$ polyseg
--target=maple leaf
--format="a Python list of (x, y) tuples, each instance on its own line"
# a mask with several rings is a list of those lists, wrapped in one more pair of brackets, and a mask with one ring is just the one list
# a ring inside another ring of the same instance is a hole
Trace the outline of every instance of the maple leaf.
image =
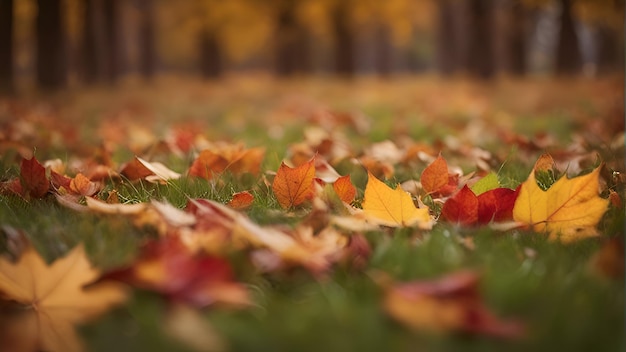
[(249, 208), (252, 204), (254, 200), (254, 195), (247, 191), (245, 191), (234, 193), (232, 198), (227, 205), (233, 209), (242, 210)]
[(545, 191), (538, 186), (534, 168), (526, 181), (522, 185), (513, 209), (513, 217), (515, 221), (531, 226), (535, 232), (547, 232), (552, 240), (559, 239), (564, 242), (569, 242), (588, 237), (597, 236), (596, 226), (608, 208), (608, 200), (599, 197), (599, 177), (601, 167), (597, 167), (591, 173), (573, 178), (561, 177)]
[(365, 191), (363, 204), (362, 205), (364, 213), (375, 222), (381, 225), (393, 227), (410, 226), (417, 226), (423, 229), (431, 229), (432, 223), (428, 208), (417, 208), (414, 204), (410, 194), (405, 191), (398, 185), (396, 189), (392, 189), (374, 176), (368, 170), (368, 180)]
[(498, 222), (512, 219), (512, 211), (518, 192), (507, 188), (497, 188), (486, 191), (477, 196), (466, 184), (462, 189), (444, 203), (441, 213), (441, 217), (446, 220), (464, 225), (482, 225), (490, 223), (492, 221)]
[(228, 170), (235, 174), (247, 172), (254, 174), (258, 174), (260, 169), (260, 164), (263, 159), (265, 152), (265, 148), (256, 148), (244, 149), (243, 145), (239, 144), (232, 145), (228, 144), (218, 144), (202, 151), (198, 157), (194, 161), (188, 171), (189, 175), (203, 178), (209, 180), (215, 176)]
[(169, 180), (181, 178), (181, 175), (168, 168), (160, 162), (149, 162), (139, 157), (135, 157), (132, 161), (126, 164), (122, 169), (121, 174), (122, 174), (132, 181), (140, 179), (144, 179), (149, 182), (158, 183), (165, 183)]
[(126, 292), (120, 284), (101, 282), (85, 288), (100, 277), (99, 271), (91, 267), (83, 248), (80, 244), (62, 258), (58, 259), (48, 266), (31, 245), (27, 246), (16, 263), (9, 262), (6, 258), (0, 258), (0, 292), (4, 298), (26, 306), (25, 315), (17, 322), (22, 333), (18, 339), (27, 339), (24, 341), (17, 341), (0, 333), (0, 337), (22, 346), (29, 345), (25, 350), (66, 351), (81, 351), (82, 345), (74, 330), (75, 324), (84, 322), (97, 316), (126, 299)]
[(453, 193), (457, 189), (458, 179), (457, 175), (450, 175), (447, 163), (443, 157), (440, 154), (436, 159), (423, 170), (420, 179), (423, 189), (428, 194), (447, 196)]
[(392, 284), (387, 288), (383, 304), (386, 311), (389, 315), (406, 326), (416, 331), (449, 332), (464, 332), (489, 335), (506, 338), (517, 338), (523, 336), (523, 328), (521, 324), (515, 321), (503, 321), (496, 317), (484, 304), (478, 289), (479, 278), (478, 274), (472, 271), (459, 271), (436, 279)]
[(101, 189), (101, 184), (93, 182), (86, 177), (81, 173), (79, 173), (70, 181), (69, 186), (69, 190), (74, 193), (79, 195), (86, 196), (91, 196), (95, 194)]
[(30, 158), (32, 159), (22, 159), (20, 167), (20, 175), (22, 195), (34, 198), (42, 198), (48, 191), (50, 186), (50, 182), (47, 177), (45, 167), (41, 165), (35, 157)]
[(313, 183), (315, 175), (315, 157), (306, 163), (294, 168), (289, 167), (283, 162), (277, 172), (272, 185), (273, 192), (276, 196), (279, 203), (283, 208), (292, 208), (303, 203), (311, 197), (313, 192)]
[(108, 277), (118, 279), (138, 287), (163, 294), (171, 299), (188, 303), (198, 307), (202, 307), (217, 303), (223, 303), (235, 305), (246, 305), (250, 303), (247, 292), (243, 286), (235, 282), (233, 273), (229, 263), (225, 259), (204, 255), (198, 255), (190, 251), (176, 236), (169, 236), (159, 240), (149, 242), (143, 250), (140, 256), (131, 267), (110, 273)]
[(333, 188), (337, 194), (340, 200), (345, 203), (349, 204), (353, 202), (356, 196), (356, 189), (352, 183), (349, 175), (345, 175), (338, 178), (333, 184)]

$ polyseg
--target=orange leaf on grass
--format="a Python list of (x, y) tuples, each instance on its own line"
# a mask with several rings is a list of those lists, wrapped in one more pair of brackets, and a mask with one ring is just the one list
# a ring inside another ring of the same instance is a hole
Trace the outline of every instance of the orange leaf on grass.
[(351, 181), (350, 175), (346, 175), (338, 178), (333, 184), (333, 188), (341, 200), (342, 201), (348, 204), (352, 203), (356, 196), (356, 189)]
[(457, 189), (458, 177), (449, 174), (448, 166), (446, 161), (440, 154), (435, 160), (424, 169), (420, 177), (420, 181), (424, 190), (428, 194), (435, 194), (445, 196), (452, 194)]
[(92, 196), (100, 190), (100, 184), (93, 182), (86, 177), (81, 173), (79, 173), (70, 181), (69, 188), (70, 191), (76, 194), (84, 196)]
[(416, 207), (410, 194), (405, 191), (398, 185), (396, 189), (392, 189), (374, 176), (368, 170), (368, 180), (365, 191), (363, 204), (362, 205), (365, 215), (374, 222), (381, 225), (393, 227), (412, 226), (416, 226), (426, 230), (432, 228), (432, 222), (428, 208), (418, 208)]
[(254, 200), (254, 196), (250, 192), (246, 191), (241, 191), (243, 192), (238, 192), (233, 195), (232, 199), (228, 202), (228, 206), (234, 209), (241, 210), (249, 208), (252, 204)]
[(448, 183), (448, 168), (447, 163), (443, 157), (440, 154), (435, 160), (424, 169), (421, 175), (420, 180), (422, 184), (423, 189), (428, 193), (433, 193), (437, 191)]
[(194, 161), (188, 171), (189, 175), (203, 178), (209, 180), (222, 173), (228, 170), (235, 174), (247, 173), (258, 174), (260, 170), (260, 165), (263, 159), (265, 153), (265, 149), (260, 147), (256, 148), (244, 149), (243, 145), (239, 144), (233, 145), (229, 144), (217, 145), (212, 148), (203, 150), (200, 154)]
[(312, 196), (313, 192), (313, 183), (315, 175), (315, 157), (306, 163), (294, 168), (289, 167), (283, 162), (277, 172), (272, 185), (273, 192), (276, 196), (279, 203), (283, 208), (292, 208), (302, 204)]
[(560, 239), (563, 243), (598, 235), (595, 227), (598, 223), (608, 208), (608, 200), (599, 197), (599, 180), (601, 167), (597, 167), (591, 173), (573, 178), (561, 177), (545, 191), (538, 186), (535, 174), (535, 167), (528, 178), (522, 185), (513, 209), (513, 217), (515, 221), (531, 226), (535, 232), (547, 232), (552, 240)]

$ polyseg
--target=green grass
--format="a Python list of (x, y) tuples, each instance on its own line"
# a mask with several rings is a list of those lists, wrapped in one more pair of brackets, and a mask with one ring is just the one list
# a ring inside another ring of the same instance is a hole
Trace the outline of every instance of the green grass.
[[(591, 261), (603, 242), (596, 238), (568, 245), (548, 241), (545, 235), (518, 230), (500, 232), (487, 228), (461, 228), (439, 221), (431, 231), (381, 229), (364, 234), (373, 250), (366, 267), (359, 270), (340, 264), (319, 277), (298, 268), (278, 273), (258, 273), (244, 252), (229, 255), (237, 277), (250, 291), (254, 306), (241, 310), (213, 306), (200, 311), (201, 319), (211, 324), (232, 351), (347, 351), (617, 351), (626, 348), (624, 337), (624, 279), (609, 279), (596, 274)], [(306, 216), (306, 211), (291, 213), (284, 212), (263, 180), (265, 171), (276, 171), (291, 144), (302, 141), (306, 124), (303, 113), (286, 120), (274, 120), (274, 115), (282, 113), (285, 103), (278, 98), (287, 95), (293, 87), (270, 86), (265, 90), (246, 90), (242, 96), (226, 91), (198, 94), (198, 98), (176, 98), (177, 105), (168, 104), (157, 91), (145, 93), (144, 100), (160, 118), (155, 130), (162, 135), (171, 122), (211, 119), (200, 132), (210, 140), (242, 141), (248, 146), (264, 146), (268, 149), (259, 176), (225, 174), (211, 181), (183, 177), (163, 185), (124, 180), (107, 182), (101, 195), (116, 191), (121, 202), (135, 203), (153, 200), (166, 201), (181, 209), (190, 198), (208, 198), (225, 204), (235, 192), (250, 190), (256, 198), (247, 215), (258, 224), (296, 224)], [(381, 271), (398, 281), (436, 278), (459, 269), (474, 269), (481, 273), (480, 290), (486, 304), (500, 317), (524, 322), (528, 336), (520, 340), (504, 340), (478, 335), (413, 333), (387, 316), (382, 307), (383, 290), (372, 278)], [(7, 253), (9, 229), (21, 229), (46, 260), (53, 261), (82, 241), (93, 264), (105, 270), (131, 264), (142, 244), (158, 236), (151, 227), (138, 228), (124, 217), (75, 212), (58, 205), (53, 196), (27, 202), (16, 196), (0, 195), (0, 250)], [(363, 135), (346, 126), (336, 127), (350, 139), (356, 155), (375, 142), (388, 139), (396, 141), (406, 137), (441, 149), (451, 165), (461, 165), (466, 172), (476, 169), (459, 150), (451, 150), (442, 142), (448, 134), (462, 139), (474, 113), (459, 111), (458, 106), (434, 108), (425, 96), (428, 88), (401, 81), (400, 87), (385, 96), (363, 93), (369, 99), (349, 95), (354, 86), (340, 82), (327, 91), (311, 88), (305, 92), (341, 111), (363, 111), (373, 126)], [(135, 289), (129, 302), (79, 329), (91, 351), (192, 351), (163, 331), (172, 304), (157, 294)], [(493, 167), (504, 187), (515, 187), (525, 180), (541, 150), (528, 151), (518, 146), (501, 146), (489, 131), (473, 143), (494, 153)], [(544, 131), (556, 131), (557, 148), (566, 148), (581, 122), (558, 106), (534, 111), (514, 111), (507, 115), (525, 117), (508, 124), (517, 133), (527, 136)], [(84, 140), (99, 141), (97, 120), (107, 113), (108, 95), (87, 97), (74, 111), (87, 119), (80, 131)], [(58, 158), (68, 162), (80, 146), (51, 146), (41, 134), (42, 143), (31, 145), (39, 159)], [(603, 236), (624, 236), (624, 209), (611, 208), (598, 226)], [(18, 153), (9, 148), (0, 155), (0, 182), (19, 175)], [(365, 169), (349, 160), (335, 166), (341, 174), (350, 174), (361, 199), (366, 180)], [(183, 174), (194, 159), (190, 155), (179, 157), (155, 151), (151, 160), (160, 162)], [(623, 172), (623, 148), (612, 149), (601, 144), (589, 146), (613, 167)], [(420, 162), (397, 167), (393, 182), (418, 178), (426, 163)], [(497, 107), (485, 112), (485, 124), (490, 127), (497, 112), (512, 104), (506, 92), (498, 94)], [(112, 153), (117, 165), (129, 161), (137, 152), (120, 145)], [(279, 139), (263, 133), (269, 124), (282, 130)], [(585, 110), (602, 112), (596, 101), (585, 100)], [(623, 183), (609, 184), (623, 197)], [(435, 86), (433, 96), (445, 91), (442, 86)], [(472, 238), (474, 250), (461, 243)], [(459, 101), (473, 101), (462, 95)], [(330, 97), (342, 91), (346, 95)]]

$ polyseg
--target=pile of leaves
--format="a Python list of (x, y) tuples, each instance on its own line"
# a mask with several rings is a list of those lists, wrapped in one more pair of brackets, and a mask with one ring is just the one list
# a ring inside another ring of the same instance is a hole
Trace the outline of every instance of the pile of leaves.
[[(123, 128), (124, 118), (100, 122), (101, 144), (80, 148), (83, 142), (69, 138), (67, 148), (93, 151), (62, 158), (39, 159), (40, 148), (59, 142), (32, 130), (40, 121), (34, 114), (10, 108), (6, 109), (20, 118), (5, 123), (2, 145), (7, 170), (0, 186), (0, 199), (8, 213), (23, 214), (22, 209), (53, 209), (73, 217), (123, 222), (138, 239), (123, 260), (104, 260), (92, 267), (83, 233), (56, 256), (42, 256), (39, 234), (4, 217), (1, 224), (6, 250), (0, 261), (0, 292), (2, 296), (2, 347), (12, 351), (78, 351), (84, 347), (73, 326), (92, 320), (115, 307), (123, 307), (133, 296), (148, 294), (164, 300), (170, 308), (165, 329), (194, 350), (223, 350), (229, 345), (199, 313), (203, 310), (226, 312), (254, 311), (264, 303), (252, 289), (260, 277), (277, 287), (301, 280), (326, 284), (341, 274), (369, 282), (383, 316), (410, 334), (440, 336), (478, 336), (521, 343), (533, 339), (533, 326), (520, 317), (499, 314), (484, 296), (482, 280), (489, 271), (482, 265), (462, 266), (437, 275), (408, 278), (374, 263), (392, 242), (416, 249), (438, 236), (451, 237), (451, 250), (476, 251), (478, 233), (487, 233), (490, 241), (537, 239), (561, 248), (591, 242), (600, 249), (586, 262), (603, 278), (623, 275), (623, 189), (623, 166), (616, 157), (605, 157), (615, 150), (595, 149), (583, 135), (563, 149), (546, 134), (529, 139), (512, 131), (495, 131), (494, 138), (518, 151), (513, 160), (474, 142), (472, 128), (427, 144), (406, 135), (371, 143), (355, 142), (376, 124), (361, 114), (314, 109), (307, 112), (308, 119), (302, 126), (302, 138), (287, 144), (277, 166), (267, 161), (269, 145), (249, 148), (241, 141), (210, 140), (206, 134), (183, 122), (169, 126), (162, 137), (133, 125)], [(623, 130), (603, 137), (623, 154)], [(521, 258), (533, 258), (538, 253), (525, 246)], [(95, 251), (115, 252), (116, 248), (104, 245)]]

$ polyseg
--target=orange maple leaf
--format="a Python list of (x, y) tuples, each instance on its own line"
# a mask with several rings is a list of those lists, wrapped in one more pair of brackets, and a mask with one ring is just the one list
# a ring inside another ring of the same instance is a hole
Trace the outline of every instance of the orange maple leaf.
[(234, 209), (242, 210), (249, 208), (252, 204), (254, 200), (254, 195), (247, 191), (245, 191), (234, 193), (232, 198), (227, 205)]
[(277, 172), (272, 185), (273, 192), (276, 196), (279, 203), (283, 208), (292, 208), (303, 203), (311, 197), (313, 190), (313, 183), (315, 175), (315, 157), (306, 163), (294, 168), (289, 167), (283, 162)]
[(374, 176), (368, 170), (368, 180), (365, 191), (363, 205), (362, 203), (364, 213), (372, 220), (381, 225), (394, 227), (407, 226), (417, 226), (423, 229), (430, 229), (433, 223), (427, 207), (421, 208), (417, 208), (414, 204), (410, 194), (405, 191), (398, 185), (396, 189), (392, 189)]
[(260, 166), (265, 153), (265, 148), (256, 148), (244, 149), (243, 145), (239, 144), (233, 145), (227, 145), (218, 145), (213, 148), (203, 150), (200, 154), (194, 161), (189, 170), (189, 175), (204, 178), (209, 180), (218, 175), (228, 170), (235, 174), (248, 172), (254, 174), (259, 174)]
[(0, 293), (4, 299), (12, 300), (24, 306), (23, 312), (12, 325), (0, 332), (0, 338), (3, 342), (3, 347), (15, 351), (32, 351), (36, 350), (55, 351), (81, 351), (82, 345), (74, 330), (74, 325), (93, 318), (125, 300), (127, 292), (118, 284), (103, 282), (84, 288), (85, 285), (92, 283), (100, 277), (98, 270), (92, 268), (81, 245), (76, 247), (65, 256), (48, 265), (30, 245), (26, 248), (17, 262), (13, 263), (4, 258), (0, 258)]
[(595, 228), (607, 209), (608, 205), (608, 200), (599, 197), (599, 176), (601, 167), (598, 167), (588, 174), (570, 179), (566, 177), (561, 177), (545, 191), (538, 186), (535, 174), (536, 166), (522, 185), (513, 209), (513, 217), (516, 221), (531, 226), (537, 232), (548, 232), (551, 239), (559, 239), (564, 242), (568, 242), (598, 235)]
[(356, 195), (356, 189), (351, 181), (350, 175), (346, 175), (338, 178), (333, 184), (333, 188), (339, 197), (340, 200), (348, 204), (352, 203)]
[(420, 177), (420, 181), (424, 190), (428, 194), (436, 194), (446, 196), (451, 194), (456, 190), (458, 181), (455, 176), (451, 176), (449, 173), (447, 162), (440, 154), (435, 160), (424, 169)]

